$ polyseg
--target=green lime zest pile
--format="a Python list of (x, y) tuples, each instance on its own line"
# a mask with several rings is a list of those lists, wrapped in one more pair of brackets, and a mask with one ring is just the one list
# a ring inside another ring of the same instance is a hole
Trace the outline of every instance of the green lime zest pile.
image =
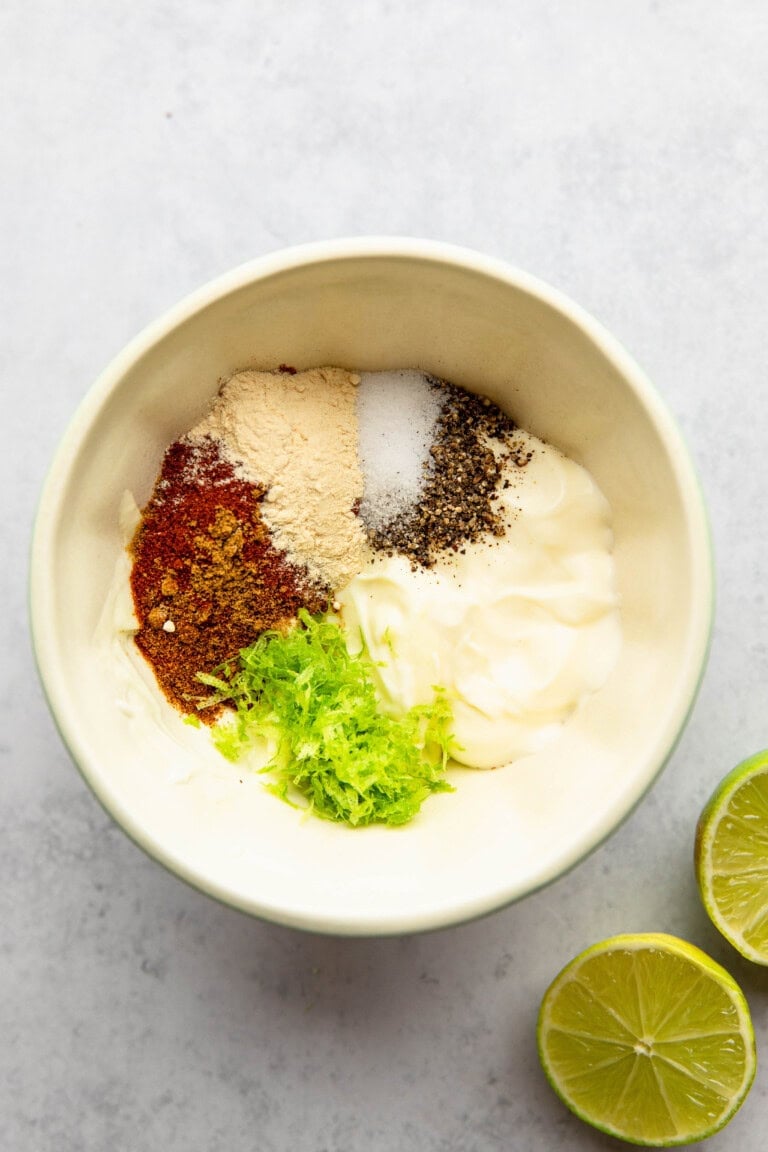
[(454, 790), (443, 776), (451, 749), (451, 707), (439, 689), (433, 704), (415, 707), (398, 719), (382, 712), (367, 655), (350, 655), (341, 626), (327, 619), (314, 618), (302, 609), (298, 625), (286, 634), (270, 630), (239, 654), (239, 667), (225, 666), (216, 677), (200, 673), (199, 679), (214, 691), (213, 703), (229, 703), (234, 709), (233, 719), (214, 728), (214, 742), (226, 758), (237, 760), (264, 736), (275, 738), (278, 750), (263, 771), (272, 774), (271, 791), (285, 801), (307, 807), (319, 817), (356, 826), (378, 823), (401, 825), (412, 819), (430, 794)]

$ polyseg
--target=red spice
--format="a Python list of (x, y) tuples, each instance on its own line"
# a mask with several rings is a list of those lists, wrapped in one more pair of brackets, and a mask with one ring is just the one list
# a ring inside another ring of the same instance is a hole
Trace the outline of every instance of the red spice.
[(216, 441), (209, 437), (199, 442), (177, 441), (167, 449), (156, 485), (130, 548), (134, 559), (130, 583), (140, 627), (134, 639), (153, 669), (160, 686), (172, 704), (188, 713), (208, 694), (197, 678), (197, 672), (209, 672), (236, 655), (266, 629), (286, 626), (303, 606), (313, 613), (326, 607), (328, 592), (310, 583), (306, 573), (293, 568), (272, 544), (259, 510), (266, 490), (237, 477), (232, 465), (221, 456)]

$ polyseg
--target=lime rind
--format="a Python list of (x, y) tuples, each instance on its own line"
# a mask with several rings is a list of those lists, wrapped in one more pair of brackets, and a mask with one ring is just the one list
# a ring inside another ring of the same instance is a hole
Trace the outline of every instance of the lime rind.
[(714, 925), (736, 950), (751, 961), (764, 966), (768, 965), (768, 749), (758, 753), (739, 764), (721, 781), (702, 811), (697, 827), (694, 856), (697, 880), (703, 904)]
[[(567, 1107), (583, 1120), (607, 1134), (642, 1146), (675, 1146), (703, 1139), (722, 1129), (738, 1110), (750, 1089), (756, 1070), (755, 1040), (747, 1002), (739, 986), (723, 968), (695, 946), (664, 933), (615, 936), (588, 949), (568, 964), (550, 985), (541, 1003), (537, 1033), (540, 1062), (551, 1086)], [(587, 1004), (591, 994), (596, 1009), (591, 1018)]]

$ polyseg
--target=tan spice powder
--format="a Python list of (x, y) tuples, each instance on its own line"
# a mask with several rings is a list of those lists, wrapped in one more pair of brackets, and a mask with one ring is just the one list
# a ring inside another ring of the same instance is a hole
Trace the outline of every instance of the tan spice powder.
[(234, 466), (238, 476), (264, 486), (266, 494), (260, 511), (276, 547), (285, 552), (290, 563), (309, 572), (320, 584), (340, 589), (365, 565), (370, 554), (365, 533), (355, 512), (363, 495), (363, 479), (359, 463), (356, 400), (360, 376), (340, 368), (324, 367), (295, 373), (248, 370), (238, 372), (225, 383), (208, 414), (186, 437), (192, 444), (205, 437), (213, 437)]

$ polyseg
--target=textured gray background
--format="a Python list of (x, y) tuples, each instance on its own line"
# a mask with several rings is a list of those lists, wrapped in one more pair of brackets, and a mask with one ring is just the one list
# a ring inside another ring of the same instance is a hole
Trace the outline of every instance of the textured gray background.
[[(714, 784), (739, 758), (768, 744), (765, 475), (768, 255), (768, 9), (763, 0), (562, 0), (356, 0), (171, 0), (5, 0), (0, 13), (2, 203), (0, 344), (3, 396), (2, 728), (0, 1138), (2, 1152), (101, 1150), (189, 1152), (390, 1150), (609, 1149), (615, 1144), (578, 1124), (552, 1096), (537, 1066), (533, 1026), (540, 995), (558, 968), (583, 946), (618, 930), (667, 930), (690, 938), (726, 964), (747, 990), (761, 1044), (768, 1053), (768, 978), (722, 944), (698, 905), (689, 859), (696, 814)], [(350, 941), (312, 937), (251, 921), (198, 895), (151, 863), (112, 826), (69, 763), (41, 697), (26, 636), (26, 554), (35, 501), (53, 448), (85, 389), (113, 354), (148, 321), (202, 282), (249, 257), (298, 241), (369, 232), (420, 235), (460, 242), (508, 259), (573, 294), (623, 340), (656, 382), (689, 437), (711, 508), (720, 597), (709, 669), (686, 735), (651, 794), (608, 844), (551, 889), (478, 923), (420, 938)], [(768, 1058), (745, 1107), (711, 1149), (763, 1150), (768, 1129)]]

